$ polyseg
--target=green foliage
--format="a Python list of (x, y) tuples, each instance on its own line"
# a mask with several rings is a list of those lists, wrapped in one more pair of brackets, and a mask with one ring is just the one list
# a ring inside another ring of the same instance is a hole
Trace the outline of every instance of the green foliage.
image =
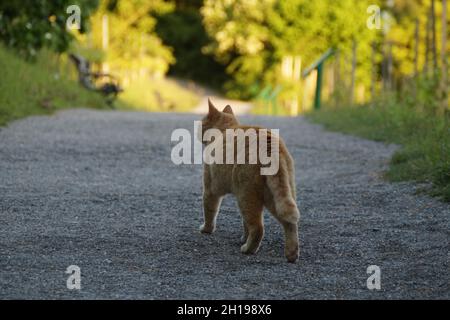
[(92, 31), (90, 37), (79, 37), (84, 47), (91, 49), (104, 50), (103, 40), (103, 17), (107, 16), (107, 21), (109, 33), (107, 49), (105, 53), (104, 60), (115, 73), (120, 73), (124, 77), (144, 73), (162, 77), (167, 71), (169, 64), (174, 63), (175, 61), (170, 48), (164, 46), (160, 38), (156, 35), (155, 30), (156, 20), (153, 16), (166, 13), (173, 9), (172, 5), (161, 0), (154, 0), (150, 1), (144, 0), (101, 0), (99, 8), (91, 18)]
[(33, 59), (41, 48), (46, 47), (58, 52), (63, 52), (67, 49), (73, 36), (66, 29), (66, 21), (69, 16), (66, 11), (70, 5), (78, 5), (81, 9), (81, 32), (86, 31), (86, 22), (91, 12), (97, 5), (97, 1), (85, 0), (60, 0), (56, 1), (50, 0), (42, 0), (38, 1), (30, 0), (23, 0), (19, 1), (0, 1), (0, 40), (10, 47), (15, 48), (22, 56)]
[(227, 79), (224, 66), (215, 61), (213, 57), (202, 53), (202, 48), (210, 41), (202, 23), (202, 19), (197, 7), (178, 4), (176, 10), (157, 17), (158, 21), (156, 29), (164, 44), (173, 48), (176, 62), (169, 70), (169, 74), (197, 81), (206, 84), (215, 88), (220, 88)]
[[(425, 59), (426, 55), (426, 27), (431, 5), (431, 0), (414, 1), (406, 0), (396, 0), (395, 5), (391, 8), (387, 8), (394, 18), (394, 22), (388, 35), (386, 40), (394, 42), (396, 44), (393, 48), (393, 54), (396, 65), (395, 71), (396, 76), (412, 74), (414, 71), (414, 56), (416, 43), (415, 42), (415, 31), (416, 21), (418, 22), (419, 30), (418, 58), (417, 65), (419, 71), (424, 69), (426, 63)], [(435, 29), (437, 41), (437, 48), (438, 54), (442, 50), (440, 41), (442, 28), (442, 20), (440, 19), (442, 12), (442, 1), (435, 1), (436, 28)], [(432, 68), (432, 58), (430, 53), (429, 62), (429, 72)], [(448, 51), (450, 43), (447, 40), (447, 48), (443, 49)], [(450, 14), (448, 7), (447, 20), (448, 25), (448, 14)]]
[(201, 10), (205, 27), (212, 40), (205, 48), (205, 52), (214, 55), (218, 61), (226, 65), (226, 71), (233, 79), (225, 85), (231, 95), (247, 98), (251, 97), (250, 87), (257, 82), (274, 85), (283, 81), (280, 71), (281, 60), (287, 55), (301, 55), (304, 68), (311, 63), (330, 47), (338, 48), (345, 55), (349, 55), (354, 39), (358, 45), (358, 65), (357, 80), (367, 84), (370, 79), (370, 64), (371, 42), (381, 33), (367, 28), (366, 23), (368, 16), (366, 12), (368, 6), (378, 3), (370, 0), (354, 1), (350, 0), (334, 1), (287, 0), (283, 1), (266, 0), (260, 1), (237, 0), (206, 0)]
[[(393, 155), (387, 177), (394, 181), (412, 180), (420, 182), (432, 182), (432, 187), (428, 190), (431, 194), (441, 197), (446, 201), (450, 201), (450, 114), (447, 110), (443, 115), (437, 107), (432, 106), (418, 105), (414, 102), (401, 96), (391, 95), (376, 104), (371, 106), (336, 108), (337, 109), (326, 108), (308, 115), (312, 120), (325, 125), (328, 129), (340, 131), (379, 141), (401, 144), (402, 148)], [(431, 91), (429, 85), (424, 79), (415, 84), (417, 95), (427, 96), (424, 101), (428, 100), (435, 101), (435, 92)]]
[(270, 39), (271, 31), (268, 22), (270, 15), (274, 14), (274, 0), (253, 1), (237, 0), (206, 0), (201, 10), (205, 28), (212, 40), (204, 49), (205, 53), (213, 54), (217, 60), (226, 66), (226, 72), (232, 77), (232, 81), (226, 82), (225, 89), (230, 97), (239, 97), (248, 98), (252, 96), (248, 89), (263, 76), (266, 70), (270, 69)]
[(69, 80), (65, 72), (60, 73), (60, 60), (56, 58), (55, 54), (48, 51), (41, 51), (36, 54), (37, 63), (29, 63), (19, 58), (14, 54), (0, 45), (0, 70), (2, 70), (2, 81), (0, 81), (0, 125), (3, 125), (12, 120), (31, 115), (44, 114), (48, 114), (60, 109), (71, 107), (79, 107), (106, 108), (103, 97), (100, 94), (88, 91), (80, 86), (76, 81)]

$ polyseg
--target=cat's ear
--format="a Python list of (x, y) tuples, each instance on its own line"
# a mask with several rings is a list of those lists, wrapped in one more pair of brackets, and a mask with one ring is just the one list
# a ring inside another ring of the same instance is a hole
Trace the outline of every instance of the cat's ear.
[(209, 98), (208, 99), (208, 105), (209, 109), (208, 114), (209, 117), (214, 117), (219, 115), (220, 113), (215, 107)]
[(227, 105), (223, 110), (224, 113), (228, 113), (229, 114), (234, 115), (233, 111), (230, 105)]

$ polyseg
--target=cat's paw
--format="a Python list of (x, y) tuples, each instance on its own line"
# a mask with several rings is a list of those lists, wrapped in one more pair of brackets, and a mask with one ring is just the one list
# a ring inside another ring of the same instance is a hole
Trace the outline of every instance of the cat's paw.
[(245, 244), (241, 246), (241, 253), (246, 254), (254, 254), (257, 250), (258, 248), (255, 249), (250, 247), (246, 242)]
[(201, 233), (208, 234), (209, 234), (213, 233), (215, 228), (213, 227), (215, 226), (207, 226), (204, 224), (202, 224), (199, 229)]
[(288, 262), (290, 263), (294, 263), (298, 260), (299, 254), (299, 252), (298, 247), (295, 248), (289, 251), (286, 251), (285, 254), (286, 257)]

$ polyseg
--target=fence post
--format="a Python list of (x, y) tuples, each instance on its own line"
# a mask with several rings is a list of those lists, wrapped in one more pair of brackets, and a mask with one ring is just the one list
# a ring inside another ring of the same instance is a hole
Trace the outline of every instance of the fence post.
[(418, 75), (418, 69), (419, 43), (420, 40), (419, 35), (420, 25), (419, 18), (416, 18), (415, 25), (414, 40), (415, 38), (414, 49), (414, 76), (417, 77)]
[[(107, 52), (109, 48), (109, 25), (108, 14), (107, 16), (106, 14), (102, 16), (102, 48), (104, 52)], [(109, 72), (109, 66), (107, 62), (103, 62), (102, 67), (102, 72), (107, 73)]]
[(375, 59), (376, 51), (376, 44), (377, 43), (373, 42), (371, 44), (371, 69), (372, 67), (371, 74), (371, 96), (372, 106), (375, 99), (376, 90), (375, 85), (376, 87), (376, 57)]
[(427, 75), (428, 77), (429, 63), (430, 43), (430, 33), (431, 23), (430, 10), (427, 14), (426, 26), (425, 41), (425, 58), (423, 71), (426, 77)]
[(323, 67), (323, 63), (319, 63), (317, 66), (317, 79), (315, 95), (314, 103), (314, 107), (315, 109), (319, 109), (321, 104), (321, 99), (322, 81)]
[(335, 70), (336, 68), (335, 74), (335, 78), (334, 83), (335, 81), (334, 101), (335, 106), (337, 106), (340, 104), (341, 100), (339, 96), (341, 93), (342, 86), (341, 83), (341, 62), (340, 64), (341, 57), (340, 52), (338, 49), (335, 54)]
[(317, 70), (316, 91), (315, 89), (314, 107), (315, 109), (319, 109), (321, 104), (321, 93), (322, 87), (323, 69), (323, 65), (326, 59), (328, 59), (335, 52), (334, 49), (330, 48), (317, 60), (312, 64), (302, 73), (302, 77), (305, 78), (310, 74), (310, 72), (316, 69)]
[(446, 24), (447, 18), (447, 0), (442, 0), (442, 11), (441, 34), (441, 70), (442, 68), (441, 77), (441, 89), (443, 110), (448, 109), (448, 90), (447, 85), (448, 79), (448, 73), (447, 68), (448, 70), (447, 52), (446, 47), (447, 49), (447, 22)]
[(435, 76), (436, 74), (438, 65), (437, 64), (437, 47), (436, 26), (436, 19), (435, 4), (435, 0), (431, 0), (431, 6), (430, 10), (431, 20), (431, 49), (432, 53), (433, 69), (433, 75)]
[(356, 73), (357, 53), (357, 44), (355, 39), (353, 39), (352, 44), (352, 61), (351, 78), (350, 97), (350, 103), (353, 104), (355, 100), (355, 91)]

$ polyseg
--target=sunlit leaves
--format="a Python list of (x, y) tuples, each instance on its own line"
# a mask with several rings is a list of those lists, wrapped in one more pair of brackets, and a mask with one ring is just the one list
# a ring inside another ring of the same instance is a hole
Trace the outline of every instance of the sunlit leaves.
[(97, 1), (85, 0), (61, 0), (57, 1), (45, 0), (38, 1), (28, 0), (20, 1), (0, 1), (0, 40), (10, 47), (14, 48), (21, 55), (28, 58), (33, 58), (42, 47), (47, 47), (59, 52), (63, 52), (68, 48), (69, 44), (72, 39), (72, 35), (66, 30), (66, 20), (68, 17), (66, 10), (69, 5), (78, 5), (81, 9), (81, 32), (86, 31), (86, 23), (90, 14), (97, 4)]

